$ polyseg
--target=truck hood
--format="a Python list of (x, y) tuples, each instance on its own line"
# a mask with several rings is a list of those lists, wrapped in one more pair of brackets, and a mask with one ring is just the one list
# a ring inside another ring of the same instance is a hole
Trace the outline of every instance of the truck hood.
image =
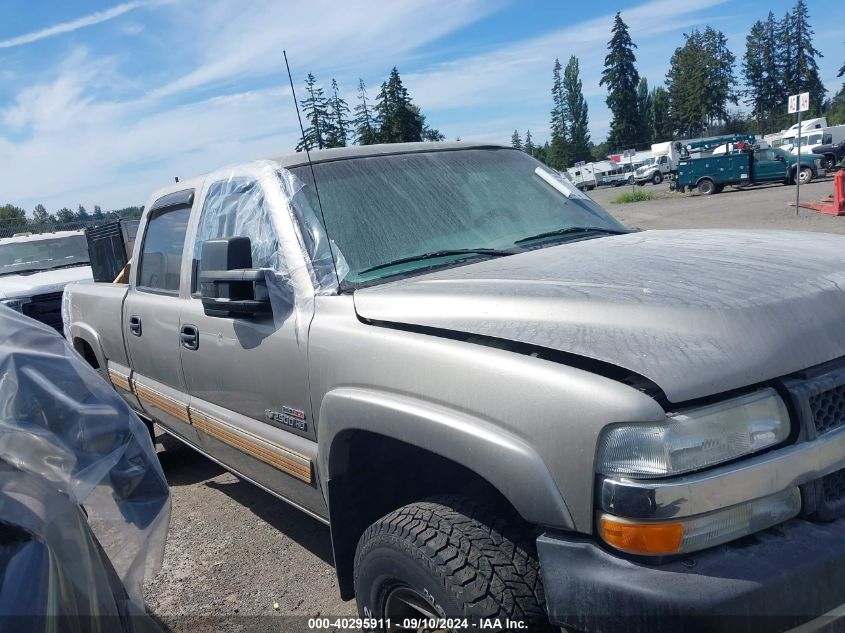
[(441, 329), (525, 343), (603, 361), (637, 373), (655, 382), (673, 403), (723, 392), (774, 378), (845, 355), (845, 236), (787, 231), (674, 230), (645, 232), (586, 240), (460, 267), (354, 292), (357, 315), (366, 320)]
[(7, 298), (29, 297), (35, 295), (62, 291), (68, 283), (79, 281), (92, 281), (92, 269), (88, 266), (73, 267), (22, 275), (12, 275), (0, 276), (0, 299)]

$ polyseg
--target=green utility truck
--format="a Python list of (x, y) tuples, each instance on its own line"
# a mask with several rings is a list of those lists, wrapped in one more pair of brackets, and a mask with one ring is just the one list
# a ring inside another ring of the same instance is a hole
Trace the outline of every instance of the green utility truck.
[(813, 178), (822, 176), (826, 173), (819, 158), (812, 155), (802, 156), (798, 166), (798, 156), (786, 152), (778, 148), (743, 148), (729, 153), (719, 153), (701, 157), (682, 157), (678, 164), (677, 189), (682, 192), (687, 188), (696, 189), (700, 195), (708, 195), (721, 192), (726, 185), (745, 186), (775, 182), (786, 184), (794, 184), (796, 171), (801, 184), (809, 183)]

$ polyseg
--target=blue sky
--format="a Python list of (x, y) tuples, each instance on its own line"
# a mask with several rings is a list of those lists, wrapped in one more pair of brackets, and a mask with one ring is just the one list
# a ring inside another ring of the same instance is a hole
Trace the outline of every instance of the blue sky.
[[(334, 76), (352, 102), (358, 77), (364, 78), (373, 97), (392, 65), (397, 65), (410, 92), (432, 125), (451, 138), (508, 142), (513, 129), (530, 130), (539, 141), (547, 138), (553, 59), (579, 56), (593, 140), (605, 138), (610, 118), (598, 83), (614, 13), (621, 10), (637, 46), (638, 69), (651, 86), (662, 84), (670, 56), (689, 30), (709, 24), (725, 32), (739, 60), (749, 27), (771, 8), (779, 18), (792, 4), (791, 0), (661, 0), (593, 3), (564, 0), (388, 0), (359, 2), (355, 0), (131, 0), (127, 1), (5, 0), (0, 4), (0, 203), (10, 201), (29, 210), (41, 202), (52, 212), (64, 206), (99, 204), (107, 209), (143, 203), (150, 191), (179, 177), (186, 178), (232, 162), (282, 154), (294, 146), (299, 133), (282, 62), (282, 49), (287, 49), (297, 83), (310, 71), (326, 86)], [(820, 62), (823, 82), (834, 93), (843, 82), (835, 75), (845, 59), (845, 4), (838, 0), (808, 0), (816, 45), (825, 56)]]

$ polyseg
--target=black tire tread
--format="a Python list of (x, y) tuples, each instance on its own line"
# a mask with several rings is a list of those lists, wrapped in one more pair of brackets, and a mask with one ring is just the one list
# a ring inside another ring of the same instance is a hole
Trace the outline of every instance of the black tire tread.
[(406, 505), (381, 518), (369, 527), (361, 538), (356, 553), (356, 571), (359, 561), (370, 548), (388, 541), (425, 565), (433, 576), (450, 592), (458, 594), (466, 609), (465, 616), (473, 618), (505, 618), (526, 622), (530, 631), (550, 631), (545, 611), (545, 600), (534, 541), (515, 520), (507, 518), (487, 505), (456, 495), (443, 495)]

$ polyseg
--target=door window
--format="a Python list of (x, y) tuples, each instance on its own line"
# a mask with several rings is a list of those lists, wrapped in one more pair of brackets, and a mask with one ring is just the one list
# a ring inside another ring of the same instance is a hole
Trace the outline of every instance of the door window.
[(202, 243), (208, 240), (232, 237), (250, 237), (252, 251), (252, 268), (267, 268), (283, 271), (280, 249), (275, 228), (272, 221), (270, 209), (260, 185), (253, 180), (245, 178), (233, 178), (212, 184), (205, 198), (195, 243), (195, 251), (193, 256), (196, 263), (200, 259)]
[(190, 205), (153, 211), (148, 221), (142, 247), (137, 284), (138, 288), (169, 294), (179, 294), (181, 265), (186, 232), (191, 210)]

